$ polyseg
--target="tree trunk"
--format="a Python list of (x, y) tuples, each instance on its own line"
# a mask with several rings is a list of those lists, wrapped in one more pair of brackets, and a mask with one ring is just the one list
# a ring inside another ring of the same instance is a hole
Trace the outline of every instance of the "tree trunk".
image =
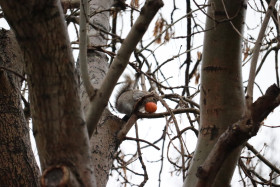
[[(63, 184), (81, 186), (95, 186), (95, 180), (89, 148), (89, 139), (86, 124), (82, 112), (77, 76), (75, 73), (74, 61), (60, 1), (25, 1), (23, 6), (22, 2), (14, 1), (4, 1), (0, 0), (0, 4), (3, 10), (6, 19), (14, 31), (20, 46), (25, 56), (30, 98), (31, 102), (31, 109), (34, 134), (38, 150), (42, 170), (44, 171), (42, 183), (48, 185), (50, 181), (55, 185)], [(53, 181), (53, 179), (60, 179)]]
[[(118, 65), (117, 69), (113, 62), (111, 68), (111, 74), (114, 70), (114, 81), (110, 81), (104, 82), (104, 78), (108, 71), (108, 59), (105, 53), (94, 50), (93, 49), (107, 45), (106, 32), (109, 32), (109, 11), (102, 11), (105, 10), (109, 10), (114, 2), (113, 0), (107, 1), (93, 0), (89, 2), (90, 7), (89, 15), (94, 15), (89, 18), (91, 26), (88, 33), (89, 35), (89, 44), (90, 50), (88, 50), (88, 68), (92, 83), (95, 88), (100, 90), (101, 84), (103, 83), (102, 87), (106, 87), (114, 88), (115, 83), (123, 71), (118, 71), (120, 65), (123, 70), (126, 66), (126, 64)], [(121, 130), (125, 123), (124, 121), (111, 114), (107, 108), (104, 111), (101, 118), (96, 117), (96, 113), (104, 109), (102, 104), (95, 107), (98, 111), (92, 113), (92, 117), (99, 119), (97, 127), (93, 130), (93, 134), (91, 138), (91, 145), (92, 155), (95, 171), (96, 169), (97, 183), (98, 187), (106, 186), (110, 170), (112, 166), (114, 158), (114, 153), (116, 152), (121, 141), (117, 139), (116, 134)], [(122, 56), (122, 63), (127, 63), (132, 51), (145, 32), (154, 15), (163, 4), (159, 1), (146, 1), (145, 5), (151, 5), (141, 10), (147, 19), (140, 19), (140, 24), (132, 32), (135, 34), (132, 42), (132, 39), (126, 39), (122, 44), (122, 45), (126, 44), (131, 51), (124, 54), (124, 56), (117, 54), (115, 58)], [(84, 88), (82, 88), (82, 98), (83, 108), (87, 114), (89, 102)], [(106, 94), (99, 92), (103, 99)], [(92, 104), (100, 103), (97, 98), (96, 102), (92, 101)], [(154, 4), (159, 5), (161, 6), (154, 6)], [(95, 14), (96, 12), (100, 11), (100, 13)], [(135, 45), (128, 45), (132, 43)], [(135, 24), (137, 25), (137, 20)]]
[[(90, 141), (92, 157), (94, 168), (96, 174), (97, 184), (98, 187), (105, 187), (107, 183), (109, 175), (110, 170), (113, 164), (114, 157), (114, 153), (117, 151), (119, 143), (116, 138), (116, 134), (121, 128), (124, 124), (124, 121), (111, 114), (109, 110), (105, 109), (100, 120), (96, 129), (95, 129)], [(89, 47), (92, 49), (95, 47), (107, 45), (107, 41), (106, 37), (108, 37), (106, 33), (102, 32), (103, 31), (110, 32), (110, 22), (109, 24), (110, 16), (109, 11), (102, 11), (103, 10), (109, 10), (114, 2), (113, 0), (108, 1), (92, 0), (89, 3), (89, 15), (94, 15), (89, 18), (90, 24), (88, 33), (89, 37)], [(92, 50), (88, 50), (88, 67), (89, 75), (91, 78), (91, 82), (95, 89), (99, 89), (108, 70), (108, 58), (105, 53), (100, 52), (96, 50)], [(82, 82), (81, 83), (81, 93), (82, 105), (85, 113), (87, 113), (89, 105), (89, 100), (86, 92)], [(101, 11), (101, 13), (95, 13)]]
[(32, 187), (39, 186), (39, 169), (35, 160), (35, 158), (31, 148), (29, 132), (29, 127), (24, 115), (20, 102), (20, 93), (22, 77), (19, 76), (23, 74), (23, 67), (24, 63), (21, 51), (11, 31), (0, 30), (0, 83), (1, 87), (0, 92), (0, 141), (1, 143), (0, 148), (1, 152), (0, 163), (0, 186), (28, 186)]
[[(193, 159), (183, 187), (196, 186), (197, 180), (196, 173), (199, 166), (203, 163), (219, 137), (226, 129), (230, 125), (237, 121), (242, 115), (244, 108), (244, 93), (242, 84), (241, 65), (241, 47), (243, 28), (245, 19), (246, 1), (242, 0), (230, 1), (232, 0), (224, 0), (226, 12), (221, 0), (209, 0), (210, 6), (207, 13), (211, 18), (207, 17), (205, 30), (213, 29), (205, 33), (202, 68), (200, 105), (201, 103), (200, 130), (198, 141)], [(242, 147), (239, 147), (226, 161), (216, 178), (212, 186), (219, 187), (229, 186), (236, 164), (238, 158)], [(228, 20), (227, 13), (230, 18)]]

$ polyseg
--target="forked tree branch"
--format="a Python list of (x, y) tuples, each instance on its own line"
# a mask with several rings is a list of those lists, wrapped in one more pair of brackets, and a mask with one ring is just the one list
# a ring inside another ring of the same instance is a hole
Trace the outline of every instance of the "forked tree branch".
[[(90, 156), (89, 138), (87, 133), (87, 129), (83, 118), (77, 77), (75, 71), (74, 60), (60, 1), (56, 0), (50, 1), (35, 1), (29, 0), (24, 2), (24, 7), (22, 2), (13, 0), (9, 1), (0, 0), (0, 5), (3, 10), (6, 19), (13, 30), (24, 55), (26, 66), (26, 72), (28, 79), (28, 89), (30, 98), (33, 128), (33, 132), (40, 157), (41, 171), (48, 170), (48, 179), (56, 179), (58, 173), (53, 166), (62, 165), (70, 170), (75, 176), (80, 186), (84, 186), (95, 187), (96, 182)], [(74, 184), (69, 180), (68, 181), (67, 186)], [(67, 174), (59, 172), (59, 174)]]
[(125, 40), (123, 41), (122, 45), (115, 58), (100, 88), (95, 95), (90, 105), (89, 111), (86, 118), (88, 128), (89, 136), (91, 136), (93, 132), (96, 127), (102, 113), (106, 106), (114, 88), (120, 76), (126, 67), (129, 62), (129, 59), (136, 46), (143, 36), (147, 29), (150, 23), (159, 9), (163, 6), (162, 0), (147, 0), (145, 4), (141, 10), (140, 14)]
[(220, 137), (212, 150), (205, 161), (203, 165), (198, 168), (197, 174), (198, 180), (197, 187), (211, 187), (215, 178), (217, 174), (224, 162), (235, 149), (239, 146), (243, 145), (247, 140), (256, 135), (260, 127), (261, 122), (280, 104), (280, 89), (274, 84), (268, 88), (265, 94), (254, 102), (251, 109), (252, 111), (251, 116), (245, 116), (241, 119), (235, 123), (228, 127), (228, 128)]
[(247, 148), (249, 150), (254, 153), (256, 157), (259, 157), (257, 158), (272, 170), (276, 172), (278, 174), (280, 174), (280, 169), (277, 167), (278, 166), (272, 163), (266, 158), (262, 155), (261, 155), (259, 151), (258, 151), (251, 145), (247, 142), (245, 145)]

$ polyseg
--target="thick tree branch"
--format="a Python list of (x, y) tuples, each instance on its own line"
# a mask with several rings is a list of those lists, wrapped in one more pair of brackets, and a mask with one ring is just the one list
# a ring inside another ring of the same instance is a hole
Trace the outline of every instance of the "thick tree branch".
[(39, 178), (40, 172), (35, 159), (34, 155), (32, 151), (29, 133), (29, 125), (25, 117), (22, 109), (20, 97), (21, 83), (24, 66), (24, 62), (23, 55), (12, 31), (7, 31), (3, 29), (0, 32), (0, 143), (1, 141), (0, 148), (1, 151), (0, 156), (0, 186), (39, 186)]
[(136, 114), (132, 114), (128, 121), (127, 122), (118, 133), (117, 136), (118, 141), (121, 142), (125, 139), (126, 135), (134, 124), (138, 119), (137, 115)]
[[(200, 104), (199, 134), (195, 152), (191, 163), (187, 173), (187, 177), (184, 183), (184, 187), (193, 187), (197, 185), (197, 168), (203, 164), (216, 143), (221, 134), (232, 124), (239, 120), (243, 113), (244, 109), (244, 92), (242, 88), (241, 65), (241, 52), (240, 48), (242, 41), (239, 33), (243, 33), (247, 0), (225, 1), (225, 6), (223, 6), (222, 0), (208, 0), (208, 6), (207, 15), (211, 15), (206, 20), (205, 30), (209, 30), (204, 35), (202, 65), (201, 67)], [(238, 148), (227, 158), (222, 167), (215, 180), (212, 184), (216, 187), (229, 186), (230, 181), (235, 168), (235, 164), (239, 156), (240, 148)], [(234, 30), (230, 21), (238, 31)]]
[(19, 44), (24, 54), (26, 63), (26, 72), (28, 76), (28, 82), (31, 105), (31, 110), (34, 134), (40, 158), (41, 167), (43, 171), (54, 165), (65, 165), (70, 168), (72, 173), (74, 173), (80, 186), (95, 186), (95, 178), (90, 157), (89, 144), (89, 140), (85, 123), (82, 113), (77, 76), (75, 72), (74, 61), (67, 31), (61, 6), (59, 0), (45, 1), (25, 1), (23, 6), (22, 2), (13, 0), (9, 1), (0, 0), (0, 4), (6, 19), (14, 31)]
[(79, 52), (80, 70), (81, 76), (84, 86), (89, 98), (91, 99), (93, 97), (94, 93), (94, 89), (92, 84), (91, 83), (88, 70), (87, 55), (88, 44), (87, 35), (88, 10), (88, 0), (81, 0), (80, 9), (80, 33), (79, 46), (80, 50)]
[(266, 29), (270, 18), (272, 13), (273, 13), (275, 4), (276, 4), (277, 0), (271, 0), (270, 4), (269, 5), (259, 33), (256, 43), (254, 47), (253, 55), (252, 57), (250, 71), (248, 83), (248, 88), (247, 92), (248, 98), (248, 104), (251, 105), (253, 100), (253, 90), (256, 73), (256, 68), (258, 60), (260, 49), (262, 45), (262, 41), (265, 34)]
[(231, 154), (233, 150), (239, 146), (244, 144), (251, 137), (256, 135), (259, 129), (261, 123), (268, 115), (271, 112), (280, 104), (280, 89), (275, 85), (271, 85), (267, 90), (265, 94), (253, 103), (252, 108), (252, 116), (245, 116), (237, 122), (230, 126), (220, 137), (212, 150), (205, 161), (203, 165), (198, 168), (197, 175), (198, 179), (197, 187), (211, 187), (216, 176), (223, 163), (227, 157)]
[(60, 0), (61, 2), (61, 4), (64, 10), (70, 9), (73, 8), (79, 8), (80, 6), (80, 0)]
[(123, 42), (121, 47), (116, 56), (100, 88), (91, 102), (91, 106), (87, 115), (87, 121), (89, 136), (92, 136), (93, 131), (96, 127), (100, 117), (104, 109), (107, 105), (110, 96), (120, 76), (126, 67), (129, 62), (129, 59), (131, 54), (135, 48), (137, 44), (141, 39), (146, 31), (150, 23), (157, 12), (163, 5), (162, 0), (147, 0), (144, 6), (141, 11), (140, 15), (133, 26), (131, 30), (126, 38)]

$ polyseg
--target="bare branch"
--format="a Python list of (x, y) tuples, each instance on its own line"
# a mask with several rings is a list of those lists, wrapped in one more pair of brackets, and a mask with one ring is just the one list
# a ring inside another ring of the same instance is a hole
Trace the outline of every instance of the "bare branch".
[(153, 40), (139, 51), (136, 52), (139, 53), (140, 53), (146, 49), (151, 45), (159, 38), (169, 29), (175, 24), (183, 19), (189, 17), (187, 16), (191, 16), (194, 12), (198, 11), (197, 9), (195, 10), (190, 12), (180, 18), (173, 23), (167, 26), (158, 36), (153, 39), (155, 40)]
[[(15, 1), (6, 1), (0, 0), (0, 4), (7, 20), (15, 33), (19, 44), (24, 54), (25, 59), (31, 105), (32, 120), (35, 139), (39, 154), (41, 167), (43, 171), (54, 165), (58, 165), (62, 163), (66, 164), (76, 176), (81, 186), (95, 186), (95, 178), (90, 157), (89, 144), (89, 140), (80, 102), (78, 82), (75, 72), (74, 60), (61, 6), (59, 0), (51, 1), (25, 1), (25, 7), (21, 2)], [(36, 11), (36, 16), (30, 12)], [(18, 12), (15, 15), (14, 11)]]
[(163, 5), (162, 0), (147, 0), (144, 6), (141, 11), (140, 15), (133, 26), (125, 40), (123, 41), (122, 45), (115, 58), (105, 78), (101, 87), (97, 92), (91, 103), (89, 111), (87, 115), (87, 122), (89, 135), (91, 136), (94, 130), (103, 111), (106, 106), (110, 96), (120, 76), (126, 67), (129, 62), (129, 59), (131, 54), (135, 48), (137, 44), (143, 36), (147, 29), (150, 23), (157, 12)]
[(137, 120), (138, 119), (137, 115), (134, 114), (133, 113), (127, 122), (118, 133), (117, 136), (117, 138), (120, 142), (123, 141), (126, 135), (133, 125)]
[(88, 45), (87, 36), (88, 8), (88, 0), (81, 0), (80, 9), (80, 36), (79, 43), (80, 43), (79, 47), (80, 51), (79, 52), (80, 70), (81, 76), (84, 86), (89, 98), (91, 99), (94, 96), (95, 92), (94, 94), (95, 91), (92, 84), (91, 83), (88, 71), (87, 58), (87, 47)]
[(280, 169), (278, 168), (263, 156), (251, 145), (248, 143), (246, 143), (246, 148), (247, 146), (248, 150), (252, 151), (259, 159), (274, 171), (279, 174), (280, 174)]
[(146, 143), (151, 146), (158, 150), (160, 150), (160, 148), (154, 145), (154, 144), (142, 139), (130, 137), (125, 137), (125, 140), (131, 140), (140, 141)]
[[(144, 162), (142, 157), (142, 153), (140, 148), (140, 144), (138, 140), (137, 143), (137, 152), (139, 156), (139, 160), (141, 164), (142, 168), (144, 172), (144, 179), (139, 186), (140, 187), (144, 187), (144, 186), (148, 179), (148, 176), (146, 166)], [(138, 127), (137, 122), (135, 126), (136, 138), (139, 139)]]
[(26, 81), (26, 78), (22, 75), (11, 69), (3, 66), (0, 66), (0, 72), (2, 68), (4, 70), (10, 72), (21, 78), (21, 79)]
[(253, 90), (256, 73), (256, 68), (258, 60), (260, 49), (265, 32), (268, 24), (268, 22), (274, 9), (275, 3), (276, 5), (277, 0), (271, 0), (267, 11), (264, 19), (255, 45), (251, 62), (251, 65), (249, 77), (248, 84), (247, 89), (248, 87), (247, 95), (249, 100), (248, 101), (249, 103), (247, 104), (251, 105), (253, 101)]
[(239, 146), (246, 142), (251, 137), (256, 135), (259, 129), (261, 123), (268, 115), (271, 112), (280, 104), (280, 89), (275, 85), (271, 85), (267, 90), (264, 96), (261, 97), (253, 103), (252, 108), (252, 116), (245, 116), (237, 122), (230, 126), (220, 137), (212, 150), (203, 164), (203, 165), (198, 168), (197, 175), (199, 179), (196, 187), (211, 187), (212, 184), (219, 170), (223, 164), (226, 158)]
[[(165, 117), (171, 115), (170, 112), (155, 113), (151, 114), (147, 113), (142, 113), (139, 112), (135, 114), (140, 118), (160, 118)], [(182, 108), (180, 109), (176, 109), (172, 110), (173, 115), (174, 114), (189, 113), (199, 114), (199, 110), (192, 108)]]

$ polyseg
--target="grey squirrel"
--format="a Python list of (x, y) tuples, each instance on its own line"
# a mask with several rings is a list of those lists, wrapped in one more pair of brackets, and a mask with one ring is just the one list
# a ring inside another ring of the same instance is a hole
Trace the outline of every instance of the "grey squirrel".
[[(123, 113), (127, 115), (126, 117), (130, 117), (131, 115), (134, 111), (136, 103), (143, 97), (147, 95), (151, 94), (151, 92), (143, 91), (135, 89), (133, 89), (134, 82), (131, 78), (130, 76), (126, 75), (125, 78), (125, 82), (123, 86), (121, 87), (116, 96), (116, 99), (115, 106), (118, 112)], [(151, 97), (146, 97), (139, 106), (138, 110), (144, 107), (146, 110), (146, 112), (152, 112), (149, 110), (147, 110), (147, 103), (156, 103), (152, 106), (156, 109), (156, 105), (157, 102), (155, 98)], [(153, 111), (154, 113), (154, 110), (152, 110)]]

